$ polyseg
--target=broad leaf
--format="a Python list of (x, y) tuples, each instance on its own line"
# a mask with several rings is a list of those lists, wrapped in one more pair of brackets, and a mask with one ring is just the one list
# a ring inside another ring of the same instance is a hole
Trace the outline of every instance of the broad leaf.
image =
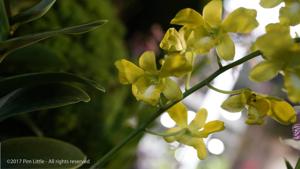
[(8, 40), (0, 42), (0, 54), (1, 52), (0, 61), (2, 61), (7, 55), (7, 54), (19, 48), (22, 48), (36, 43), (42, 40), (46, 39), (62, 34), (79, 34), (87, 32), (92, 30), (101, 25), (102, 25), (108, 21), (105, 20), (100, 20), (92, 22), (75, 26), (67, 27), (68, 28), (59, 29), (51, 31), (39, 33), (28, 35), (12, 38)]
[(25, 74), (13, 76), (1, 79), (0, 80), (0, 96), (2, 96), (16, 89), (21, 88), (25, 86), (32, 85), (44, 84), (51, 83), (75, 83), (87, 86), (96, 90), (104, 92), (105, 91), (103, 87), (99, 85), (95, 82), (91, 80), (67, 73), (28, 73), (30, 74)]
[(87, 162), (86, 157), (81, 150), (74, 146), (68, 143), (50, 138), (38, 137), (23, 137), (19, 138), (15, 138), (6, 140), (1, 143), (1, 168), (36, 168), (66, 169), (70, 169), (79, 168), (83, 164)]
[[(68, 65), (66, 60), (58, 55), (58, 54), (49, 47), (38, 43), (39, 44), (32, 45), (24, 48), (18, 49), (7, 56), (7, 57), (1, 64), (0, 68), (0, 72), (2, 72), (2, 74), (15, 74), (34, 72), (49, 71), (53, 71), (58, 72), (62, 70), (66, 70)], [(34, 67), (33, 64), (33, 60), (34, 62)]]
[(55, 2), (57, 0), (41, 0), (39, 3), (23, 12), (20, 13), (12, 17), (10, 21), (11, 21), (11, 24), (22, 24), (30, 22), (35, 20), (38, 19), (44, 15), (45, 15)]
[(47, 84), (35, 86), (34, 85), (27, 87), (17, 89), (9, 93), (0, 99), (0, 121), (9, 117), (24, 113), (53, 108), (55, 108), (63, 106), (77, 103), (82, 101), (86, 102), (90, 101), (90, 98), (86, 92), (79, 88), (70, 85), (59, 83), (53, 83), (51, 84)]

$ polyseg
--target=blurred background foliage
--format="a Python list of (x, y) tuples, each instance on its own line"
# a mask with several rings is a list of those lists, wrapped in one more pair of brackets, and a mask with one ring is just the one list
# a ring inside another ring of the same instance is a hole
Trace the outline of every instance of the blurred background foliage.
[[(1, 123), (1, 139), (18, 136), (33, 135), (32, 128), (42, 131), (44, 136), (57, 138), (72, 143), (82, 149), (91, 160), (97, 159), (110, 149), (128, 134), (132, 128), (126, 121), (133, 113), (137, 105), (130, 95), (128, 88), (120, 86), (117, 79), (116, 71), (113, 64), (116, 59), (128, 56), (128, 52), (124, 44), (125, 28), (117, 16), (117, 10), (110, 0), (59, 0), (49, 12), (43, 18), (29, 24), (19, 27), (15, 36), (51, 29), (59, 28), (80, 23), (85, 23), (97, 19), (108, 19), (110, 22), (101, 28), (84, 35), (76, 36), (61, 36), (17, 51), (11, 54), (1, 65), (1, 76), (7, 76), (31, 72), (54, 71), (68, 72), (77, 74), (95, 80), (103, 85), (107, 90), (106, 94), (95, 93), (90, 103), (84, 103), (57, 109), (48, 110), (41, 113), (36, 113), (29, 114), (26, 118), (22, 117), (12, 118)], [(134, 157), (134, 151), (129, 151), (134, 148), (134, 144), (131, 146), (127, 146), (128, 151), (121, 151), (127, 154), (120, 154), (120, 160), (106, 168), (126, 168), (133, 161), (128, 159), (122, 160), (122, 157)], [(35, 0), (21, 1), (15, 0), (11, 8), (12, 13), (20, 12), (38, 1)]]

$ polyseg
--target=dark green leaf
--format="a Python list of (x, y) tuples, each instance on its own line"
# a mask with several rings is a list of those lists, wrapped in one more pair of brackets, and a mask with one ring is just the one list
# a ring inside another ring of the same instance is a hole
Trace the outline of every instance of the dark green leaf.
[(293, 169), (292, 165), (289, 163), (290, 162), (285, 159), (285, 162), (287, 169)]
[(296, 165), (295, 169), (300, 169), (300, 158), (299, 158)]
[(6, 40), (9, 35), (9, 31), (10, 27), (7, 15), (6, 6), (4, 0), (1, 0), (0, 3), (0, 24), (1, 22), (0, 31), (0, 38), (1, 42), (2, 40)]
[(15, 138), (3, 141), (1, 145), (2, 154), (1, 161), (2, 168), (32, 168), (39, 169), (43, 168), (60, 169), (72, 169), (80, 167), (83, 163), (87, 162), (86, 157), (81, 150), (74, 146), (68, 143), (50, 138), (38, 137), (22, 137), (20, 138)]
[[(36, 44), (28, 47), (22, 48), (15, 51), (8, 55), (8, 57), (1, 64), (0, 68), (0, 72), (4, 74), (8, 73), (9, 74), (17, 74), (30, 72), (51, 71), (57, 71), (66, 70), (68, 65), (66, 60), (57, 55), (55, 51), (51, 50), (51, 48), (41, 44)], [(34, 67), (32, 64), (34, 60)]]
[(91, 80), (71, 74), (67, 73), (28, 73), (30, 74), (25, 74), (14, 76), (9, 77), (1, 79), (0, 80), (0, 96), (2, 96), (16, 89), (21, 88), (25, 86), (32, 85), (44, 84), (51, 83), (61, 83), (59, 82), (68, 83), (76, 83), (84, 85), (89, 87), (103, 92), (105, 91), (103, 87), (99, 85), (95, 82)]
[(28, 35), (12, 38), (8, 40), (0, 42), (0, 53), (2, 54), (0, 60), (1, 61), (5, 58), (7, 54), (17, 49), (25, 47), (33, 44), (45, 39), (62, 34), (79, 34), (84, 33), (90, 31), (107, 22), (106, 20), (100, 20), (76, 26), (73, 26), (61, 29), (51, 31), (39, 33)]
[(59, 83), (54, 83), (52, 84), (46, 84), (35, 86), (31, 86), (17, 89), (9, 93), (5, 96), (0, 99), (0, 121), (9, 117), (24, 113), (53, 108), (55, 108), (63, 106), (77, 103), (81, 101), (86, 102), (90, 101), (90, 98), (86, 92), (79, 88), (70, 85)]
[(39, 3), (23, 12), (16, 15), (11, 18), (11, 24), (17, 24), (15, 23), (22, 24), (27, 23), (35, 20), (38, 19), (44, 15), (45, 15), (55, 2), (57, 0), (41, 0)]

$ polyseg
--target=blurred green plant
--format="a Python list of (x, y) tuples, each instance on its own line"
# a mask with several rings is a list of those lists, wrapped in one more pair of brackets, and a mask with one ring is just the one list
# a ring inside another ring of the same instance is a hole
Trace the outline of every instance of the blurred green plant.
[[(0, 121), (10, 117), (29, 112), (64, 106), (80, 102), (86, 102), (90, 101), (90, 89), (104, 92), (103, 88), (93, 81), (71, 74), (57, 72), (59, 73), (32, 73), (22, 74), (14, 76), (10, 76), (0, 79), (1, 92), (0, 101)], [(37, 4), (22, 11), (16, 14), (12, 13), (11, 1), (6, 1), (0, 0), (0, 20), (1, 24), (0, 29), (0, 61), (3, 61), (11, 52), (34, 44), (42, 40), (47, 39), (62, 34), (81, 34), (92, 30), (106, 22), (106, 20), (100, 20), (80, 25), (58, 29), (50, 31), (20, 36), (16, 36), (15, 32), (20, 25), (26, 23), (31, 22), (43, 16), (51, 7), (56, 0), (42, 0)], [(1, 165), (5, 167), (11, 167), (28, 168), (26, 167), (34, 168), (36, 163), (27, 163), (23, 161), (16, 162), (9, 160), (14, 158), (18, 155), (19, 159), (25, 159), (30, 158), (29, 160), (40, 157), (47, 161), (47, 157), (57, 159), (84, 160), (85, 156), (81, 151), (74, 147), (65, 143), (51, 139), (30, 137), (32, 138), (16, 138), (9, 140), (5, 140), (2, 145), (3, 153), (1, 160)], [(78, 163), (70, 164), (66, 163), (65, 168), (77, 168), (85, 163)], [(48, 163), (53, 168), (61, 168), (62, 166), (56, 163), (52, 165)], [(43, 52), (38, 48), (34, 48), (40, 51), (41, 56)], [(30, 54), (34, 56), (34, 51)]]
[[(108, 19), (109, 23), (101, 27), (101, 30), (95, 30), (84, 36), (67, 36), (63, 35), (25, 48), (19, 49), (9, 54), (0, 67), (1, 76), (6, 76), (17, 75), (24, 72), (29, 73), (44, 71), (49, 72), (69, 72), (93, 79), (107, 87), (107, 94), (99, 94), (92, 92), (88, 92), (92, 99), (89, 103), (78, 104), (61, 108), (53, 109), (34, 114), (30, 114), (27, 118), (10, 119), (6, 120), (6, 125), (20, 125), (20, 123), (28, 124), (26, 119), (30, 118), (33, 123), (44, 135), (62, 139), (80, 147), (92, 161), (102, 156), (110, 149), (129, 133), (132, 126), (130, 122), (123, 119), (135, 119), (131, 111), (138, 112), (146, 105), (140, 105), (134, 104), (133, 100), (126, 88), (120, 86), (116, 77), (116, 71), (113, 65), (114, 61), (123, 56), (128, 55), (123, 43), (125, 32), (124, 28), (120, 21), (117, 19), (116, 10), (113, 6), (111, 0), (105, 0), (101, 1), (95, 0), (84, 1), (80, 0), (72, 1), (57, 1), (46, 15), (39, 19), (29, 24), (19, 25), (19, 29), (15, 29), (15, 35), (23, 35), (35, 31), (39, 32), (48, 29), (49, 25), (55, 27), (61, 27), (96, 19), (103, 18)], [(107, 166), (107, 168), (131, 168), (135, 154), (135, 148), (138, 141), (135, 141), (116, 157), (115, 162)], [(18, 0), (11, 0), (11, 13), (15, 14), (21, 11), (26, 11), (27, 7), (38, 2), (37, 0), (20, 1)], [(137, 121), (147, 118), (147, 116), (137, 113)], [(8, 137), (19, 134), (17, 130), (6, 133)], [(146, 110), (149, 111), (153, 110), (153, 107)], [(35, 65), (31, 66), (33, 60)]]
[(6, 168), (59, 168), (77, 168), (87, 161), (86, 155), (81, 152), (77, 147), (61, 141), (49, 138), (41, 137), (23, 137), (19, 138), (15, 138), (6, 140), (2, 142), (2, 150), (3, 155), (2, 160), (1, 167)]

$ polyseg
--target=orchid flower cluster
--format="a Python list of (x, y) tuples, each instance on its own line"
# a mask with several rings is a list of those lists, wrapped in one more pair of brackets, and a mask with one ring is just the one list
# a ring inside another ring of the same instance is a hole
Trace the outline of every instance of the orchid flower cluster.
[[(163, 138), (168, 142), (179, 141), (177, 142), (194, 147), (197, 150), (199, 159), (204, 159), (207, 153), (203, 139), (212, 133), (220, 131), (224, 129), (224, 122), (217, 120), (205, 123), (207, 114), (206, 108), (200, 108), (193, 121), (189, 125), (187, 121), (187, 108), (181, 101), (183, 98), (183, 93), (175, 80), (183, 78), (189, 83), (192, 72), (196, 64), (195, 57), (199, 57), (206, 54), (212, 50), (215, 50), (220, 60), (230, 61), (234, 59), (235, 53), (235, 45), (229, 34), (235, 33), (240, 34), (247, 34), (257, 27), (258, 23), (256, 19), (256, 10), (243, 8), (242, 7), (235, 10), (223, 19), (223, 6), (221, 0), (211, 0), (204, 8), (202, 14), (192, 9), (188, 8), (180, 10), (171, 21), (171, 24), (180, 26), (179, 30), (173, 27), (167, 30), (160, 44), (161, 49), (165, 52), (163, 59), (158, 60), (153, 51), (146, 51), (140, 57), (137, 65), (125, 59), (117, 60), (115, 64), (119, 72), (119, 79), (122, 84), (131, 85), (133, 94), (137, 100), (142, 101), (153, 106), (162, 107), (168, 104), (172, 105), (166, 110), (170, 116), (176, 123), (176, 127), (166, 130)], [(261, 5), (266, 8), (274, 7), (283, 2), (286, 4), (280, 11), (280, 23), (271, 24), (266, 27), (266, 33), (257, 39), (253, 47), (261, 52), (264, 60), (253, 68), (249, 75), (250, 79), (257, 82), (269, 81), (279, 73), (284, 76), (284, 88), (287, 92), (289, 99), (294, 102), (300, 102), (300, 45), (291, 38), (289, 30), (289, 25), (295, 25), (300, 23), (300, 0), (261, 0)], [(284, 125), (289, 125), (297, 122), (296, 112), (290, 104), (282, 99), (257, 93), (249, 89), (241, 89), (239, 93), (234, 93), (220, 106), (224, 109), (230, 112), (239, 112), (245, 109), (248, 117), (246, 123), (251, 125), (264, 123), (264, 118), (268, 116), (278, 122)], [(186, 85), (187, 92), (190, 85)]]

